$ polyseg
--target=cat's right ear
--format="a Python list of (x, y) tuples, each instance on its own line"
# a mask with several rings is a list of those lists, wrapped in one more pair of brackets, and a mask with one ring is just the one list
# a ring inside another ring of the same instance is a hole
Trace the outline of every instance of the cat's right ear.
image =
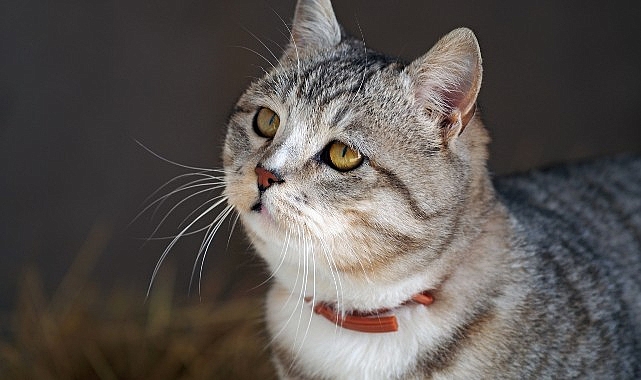
[(419, 104), (426, 110), (430, 112), (436, 112), (441, 119), (442, 134), (445, 144), (462, 133), (465, 127), (473, 117), (476, 109), (476, 100), (480, 89), (482, 77), (482, 61), (478, 42), (473, 32), (466, 28), (460, 28), (451, 32), (439, 40), (430, 51), (410, 64), (406, 70), (412, 81), (416, 98)]
[(285, 56), (295, 56), (305, 52), (325, 49), (338, 45), (342, 39), (341, 28), (335, 16), (330, 0), (299, 0), (297, 3), (291, 33), (290, 44), (285, 53)]

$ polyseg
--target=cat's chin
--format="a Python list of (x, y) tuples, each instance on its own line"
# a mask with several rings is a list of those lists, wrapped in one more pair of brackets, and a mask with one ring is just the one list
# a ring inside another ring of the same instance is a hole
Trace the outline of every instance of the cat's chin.
[(271, 210), (260, 202), (253, 205), (250, 211), (242, 213), (241, 216), (243, 223), (254, 237), (264, 242), (279, 240), (281, 233), (284, 230), (278, 221), (277, 218)]
[(259, 204), (253, 207), (251, 211), (243, 216), (243, 219), (246, 225), (249, 225), (252, 230), (260, 235), (268, 235), (273, 230), (278, 230), (278, 224), (274, 218), (274, 216), (269, 212), (267, 208), (263, 207)]

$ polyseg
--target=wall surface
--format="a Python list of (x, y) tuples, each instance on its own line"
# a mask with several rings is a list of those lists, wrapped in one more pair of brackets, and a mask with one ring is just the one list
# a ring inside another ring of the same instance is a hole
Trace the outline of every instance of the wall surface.
[[(243, 88), (273, 59), (267, 47), (276, 54), (287, 41), (285, 23), (291, 20), (295, 1), (114, 0), (109, 2), (21, 0), (0, 3), (0, 309), (7, 309), (13, 302), (20, 273), (29, 264), (42, 273), (45, 289), (54, 290), (79, 252), (99, 252), (92, 277), (106, 286), (130, 286), (143, 294), (153, 268), (168, 241), (140, 240), (151, 234), (169, 208), (165, 205), (152, 220), (150, 212), (129, 226), (151, 192), (186, 170), (158, 159), (137, 144), (136, 140), (169, 160), (200, 167), (218, 167), (226, 117)], [(493, 137), (490, 166), (498, 174), (558, 162), (626, 151), (641, 151), (641, 26), (632, 1), (410, 1), (354, 0), (334, 2), (337, 16), (351, 33), (362, 37), (370, 48), (411, 59), (427, 51), (438, 37), (461, 25), (476, 31), (484, 57), (484, 79), (479, 101), (483, 117)], [(239, 227), (228, 242), (230, 227), (226, 224), (210, 249), (203, 271), (205, 281), (223, 282), (241, 273), (260, 273), (260, 264), (252, 255)], [(174, 248), (163, 270), (175, 269), (178, 293), (185, 294), (201, 237), (186, 238)], [(157, 234), (171, 235), (190, 210), (183, 207)], [(169, 207), (178, 203), (179, 196), (168, 201)]]

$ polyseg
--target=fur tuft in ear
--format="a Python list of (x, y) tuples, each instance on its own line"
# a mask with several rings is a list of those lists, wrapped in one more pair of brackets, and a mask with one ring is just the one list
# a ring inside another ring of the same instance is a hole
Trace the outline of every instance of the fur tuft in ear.
[(300, 51), (317, 50), (332, 47), (338, 45), (341, 40), (341, 28), (336, 19), (330, 0), (299, 0), (296, 7), (291, 33), (292, 39), (290, 49), (296, 49)]
[(446, 142), (460, 134), (474, 115), (476, 108), (476, 100), (480, 89), (482, 78), (482, 62), (479, 45), (473, 32), (466, 28), (459, 28), (451, 32), (439, 40), (427, 53), (410, 64), (406, 70), (413, 82), (416, 96), (419, 102), (425, 109), (442, 115), (443, 136)]

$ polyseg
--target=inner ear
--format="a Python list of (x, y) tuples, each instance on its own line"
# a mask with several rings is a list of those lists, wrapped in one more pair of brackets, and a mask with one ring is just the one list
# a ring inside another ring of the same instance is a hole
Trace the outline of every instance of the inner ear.
[(440, 125), (441, 129), (441, 133), (445, 142), (449, 142), (452, 138), (456, 137), (462, 133), (467, 125), (471, 120), (474, 116), (476, 112), (476, 104), (474, 101), (472, 104), (472, 108), (467, 111), (466, 113), (462, 113), (459, 109), (454, 109), (441, 121)]
[(482, 61), (478, 42), (473, 32), (466, 28), (460, 28), (451, 32), (439, 40), (430, 51), (410, 64), (406, 70), (408, 74), (412, 79), (415, 95), (419, 104), (425, 109), (442, 115), (441, 125), (443, 129), (443, 135), (446, 142), (462, 133), (465, 127), (471, 120), (475, 114), (477, 97), (480, 90), (482, 78)]
[(323, 49), (332, 47), (339, 44), (342, 37), (341, 28), (336, 19), (330, 0), (299, 0), (297, 3), (293, 23), (291, 30), (291, 38), (290, 45), (286, 52), (286, 56), (292, 54), (299, 54), (306, 51)]

